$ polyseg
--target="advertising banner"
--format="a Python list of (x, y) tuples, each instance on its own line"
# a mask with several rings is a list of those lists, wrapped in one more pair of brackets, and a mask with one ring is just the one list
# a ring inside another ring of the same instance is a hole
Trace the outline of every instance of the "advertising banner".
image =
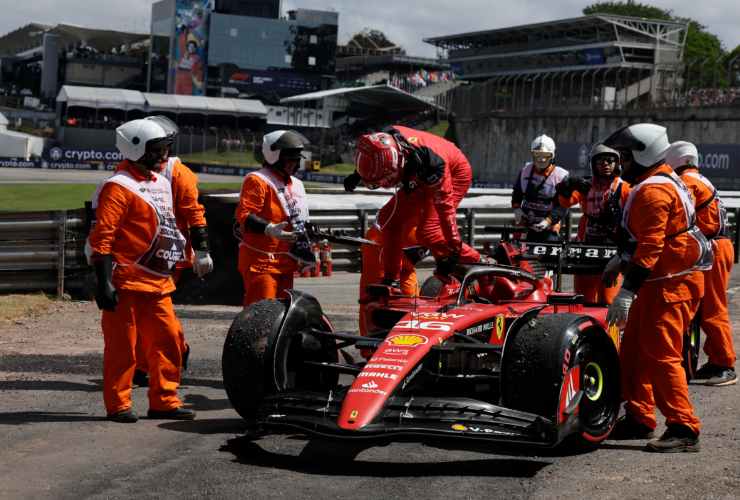
[(175, 39), (172, 45), (170, 80), (171, 89), (175, 94), (205, 96), (207, 60), (208, 20), (211, 9), (211, 0), (177, 0), (175, 15)]

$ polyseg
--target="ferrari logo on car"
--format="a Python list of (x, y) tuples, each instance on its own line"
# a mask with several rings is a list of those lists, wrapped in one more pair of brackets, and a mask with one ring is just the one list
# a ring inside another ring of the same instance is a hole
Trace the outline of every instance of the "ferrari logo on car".
[(502, 340), (501, 339), (503, 335), (505, 323), (505, 317), (502, 315), (497, 315), (496, 318), (496, 323), (495, 327), (496, 331), (496, 336), (498, 340)]
[(389, 338), (387, 341), (390, 344), (396, 346), (406, 346), (411, 347), (428, 343), (428, 338), (424, 336), (420, 335), (397, 335)]
[(350, 414), (350, 418), (352, 419), (356, 419), (358, 417), (359, 413), (357, 410), (352, 410)]

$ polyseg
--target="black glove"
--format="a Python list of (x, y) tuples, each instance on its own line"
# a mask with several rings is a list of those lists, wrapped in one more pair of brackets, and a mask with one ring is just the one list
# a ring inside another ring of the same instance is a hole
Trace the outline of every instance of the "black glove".
[(207, 226), (195, 226), (190, 228), (189, 232), (192, 249), (207, 252), (209, 252), (209, 243), (208, 230)]
[(573, 177), (572, 183), (574, 190), (579, 192), (584, 195), (587, 195), (590, 190), (591, 190), (592, 184), (591, 180), (586, 178), (578, 177)]
[(96, 282), (95, 299), (99, 309), (109, 311), (114, 311), (118, 301), (117, 293), (112, 283), (113, 260), (111, 254), (103, 254), (94, 263)]
[(435, 274), (442, 276), (449, 276), (455, 269), (458, 263), (459, 259), (459, 253), (453, 253), (449, 255), (444, 257), (436, 258), (436, 265)]
[(556, 185), (556, 191), (558, 195), (568, 198), (573, 195), (573, 191), (578, 191), (586, 195), (591, 188), (591, 184), (590, 180), (576, 176), (570, 176), (565, 179)]
[(347, 175), (344, 179), (344, 187), (345, 191), (349, 192), (353, 192), (360, 183), (362, 179), (360, 175), (356, 171), (351, 174)]

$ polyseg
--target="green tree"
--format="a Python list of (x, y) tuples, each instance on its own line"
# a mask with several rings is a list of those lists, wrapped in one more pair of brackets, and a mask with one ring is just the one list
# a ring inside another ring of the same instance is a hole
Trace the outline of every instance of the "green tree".
[(706, 27), (692, 19), (673, 15), (673, 10), (668, 10), (627, 0), (627, 1), (598, 2), (583, 8), (584, 15), (599, 14), (608, 14), (675, 21), (688, 23), (684, 56), (684, 60), (690, 70), (688, 83), (690, 87), (709, 87), (720, 86), (724, 87), (728, 85), (728, 65), (729, 61), (718, 37), (707, 31)]

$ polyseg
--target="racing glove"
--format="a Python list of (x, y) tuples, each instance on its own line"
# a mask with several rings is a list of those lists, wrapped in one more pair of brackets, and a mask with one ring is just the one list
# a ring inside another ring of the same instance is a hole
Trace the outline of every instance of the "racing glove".
[(539, 222), (531, 226), (531, 229), (535, 231), (540, 232), (544, 231), (550, 228), (552, 224), (551, 223), (550, 219), (546, 217)]
[(203, 278), (207, 274), (213, 271), (214, 266), (213, 261), (208, 251), (196, 250), (193, 265), (193, 269), (198, 278)]
[(515, 208), (514, 211), (514, 221), (516, 225), (522, 225), (526, 219), (527, 217), (523, 210), (520, 208)]
[(114, 311), (118, 301), (117, 291), (112, 283), (113, 259), (111, 254), (104, 254), (99, 256), (94, 262), (94, 266), (96, 278), (95, 300), (99, 309), (109, 311)]
[(613, 301), (609, 306), (606, 319), (608, 326), (613, 324), (622, 329), (626, 324), (630, 308), (636, 296), (636, 294), (622, 287)]
[(295, 233), (290, 231), (285, 231), (285, 228), (290, 224), (286, 221), (279, 223), (269, 223), (265, 226), (264, 233), (270, 237), (285, 241), (295, 241), (297, 237)]
[(344, 179), (344, 187), (345, 191), (349, 192), (353, 192), (357, 187), (361, 181), (361, 176), (356, 171), (351, 174), (347, 175)]

